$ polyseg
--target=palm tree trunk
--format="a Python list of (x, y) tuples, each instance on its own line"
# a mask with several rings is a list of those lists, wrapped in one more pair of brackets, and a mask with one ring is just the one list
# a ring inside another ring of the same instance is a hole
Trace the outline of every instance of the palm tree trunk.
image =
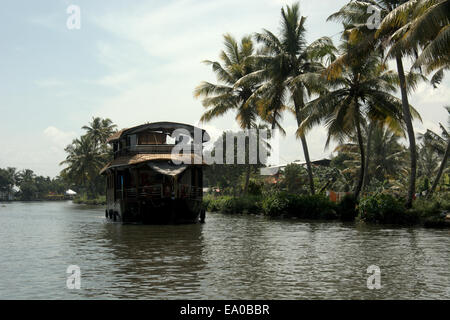
[(301, 138), (302, 145), (306, 163), (307, 165), (307, 169), (309, 182), (311, 195), (314, 195), (315, 193), (315, 189), (313, 177), (312, 167), (310, 159), (309, 152), (306, 139), (304, 135), (302, 135)]
[(372, 143), (372, 139), (373, 127), (374, 126), (373, 122), (370, 122), (369, 127), (369, 129), (367, 139), (367, 145), (365, 159), (364, 169), (364, 173), (362, 187), (362, 192), (364, 193), (369, 181), (368, 170), (370, 160), (369, 157)]
[[(311, 195), (315, 195), (315, 189), (313, 176), (312, 167), (310, 159), (308, 147), (305, 135), (303, 133), (300, 137), (302, 145), (304, 155), (307, 166), (307, 170)], [(294, 99), (295, 110), (297, 122), (298, 126), (300, 126), (302, 122), (301, 116), (300, 113), (300, 108), (296, 101)]]
[(445, 167), (447, 163), (450, 152), (450, 139), (449, 139), (444, 157), (440, 166), (438, 173), (434, 182), (430, 190), (427, 194), (427, 198), (431, 197), (432, 193), (434, 192), (441, 177)]
[(413, 127), (407, 93), (406, 84), (406, 80), (401, 56), (397, 54), (396, 60), (400, 85), (402, 99), (402, 103), (403, 117), (407, 128), (407, 132), (409, 141), (410, 157), (410, 175), (408, 193), (406, 207), (411, 209), (412, 205), (413, 197), (415, 193), (416, 180), (417, 160), (417, 155), (415, 139), (414, 131)]
[(363, 139), (360, 124), (359, 119), (356, 115), (355, 121), (355, 125), (357, 133), (358, 145), (359, 145), (361, 162), (360, 163), (360, 172), (358, 182), (356, 187), (354, 193), (355, 198), (358, 199), (361, 191), (364, 177), (365, 167), (365, 155)]
[(244, 188), (243, 194), (246, 195), (248, 190), (249, 181), (251, 170), (251, 166), (248, 162), (247, 167), (246, 178)]

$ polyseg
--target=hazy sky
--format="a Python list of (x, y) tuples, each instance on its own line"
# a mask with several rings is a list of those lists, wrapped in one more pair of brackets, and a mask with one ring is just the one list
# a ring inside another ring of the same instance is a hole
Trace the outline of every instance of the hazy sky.
[[(215, 81), (214, 76), (210, 69), (200, 62), (205, 59), (216, 60), (222, 47), (222, 35), (228, 32), (238, 38), (265, 28), (277, 32), (279, 28), (280, 10), (283, 5), (293, 1), (267, 0), (213, 0), (149, 1), (97, 0), (47, 1), (18, 0), (3, 2), (0, 14), (0, 36), (1, 40), (0, 65), (0, 167), (13, 166), (19, 169), (29, 168), (41, 175), (56, 176), (62, 168), (57, 164), (65, 158), (64, 147), (82, 133), (81, 127), (89, 122), (93, 116), (109, 117), (121, 128), (148, 122), (169, 121), (197, 124), (203, 110), (201, 102), (193, 98), (193, 90), (202, 80)], [(416, 125), (418, 131), (428, 128), (438, 130), (438, 122), (446, 123), (447, 113), (442, 107), (450, 102), (450, 82), (448, 77), (438, 90), (422, 83), (411, 97), (411, 103), (421, 112), (424, 122)], [(336, 44), (339, 40), (340, 24), (325, 22), (328, 15), (338, 10), (346, 0), (302, 0), (300, 4), (301, 14), (307, 17), (307, 39), (312, 41), (322, 36), (331, 36)], [(289, 136), (282, 141), (281, 163), (303, 158), (300, 143), (294, 139), (295, 123), (293, 116), (286, 115), (283, 124)], [(330, 155), (332, 148), (324, 152), (325, 130), (319, 127), (308, 135), (311, 157), (316, 159)], [(231, 112), (225, 117), (207, 124), (199, 124), (216, 138), (223, 130), (238, 130)], [(81, 29), (68, 30), (66, 23), (69, 16), (66, 11), (71, 3), (81, 8)]]

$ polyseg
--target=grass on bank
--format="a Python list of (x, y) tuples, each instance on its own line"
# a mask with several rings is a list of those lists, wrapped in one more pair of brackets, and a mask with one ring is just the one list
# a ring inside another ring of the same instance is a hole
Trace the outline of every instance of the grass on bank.
[(350, 220), (355, 218), (356, 212), (349, 203), (353, 201), (353, 208), (355, 208), (355, 203), (350, 197), (338, 204), (331, 202), (328, 198), (323, 195), (316, 195), (312, 196), (291, 194), (283, 192), (278, 192), (270, 195), (234, 197), (230, 196), (217, 196), (206, 195), (203, 201), (205, 209), (210, 212), (220, 212), (228, 214), (233, 214), (237, 213), (244, 214), (262, 214), (272, 217), (292, 217), (304, 219), (312, 219), (331, 220), (335, 219)]
[(93, 199), (89, 199), (86, 195), (81, 195), (79, 196), (78, 196), (73, 199), (73, 203), (77, 204), (96, 205), (106, 205), (106, 196), (97, 196), (97, 197)]
[(360, 198), (359, 204), (351, 195), (345, 197), (338, 203), (331, 202), (325, 195), (301, 195), (279, 192), (267, 195), (234, 197), (206, 195), (203, 200), (204, 208), (210, 212), (221, 212), (227, 214), (261, 214), (272, 217), (293, 217), (301, 219), (332, 220), (352, 221), (356, 220), (368, 223), (402, 225), (415, 225), (420, 224), (430, 227), (444, 227), (450, 225), (445, 219), (446, 214), (450, 212), (450, 196), (436, 196), (429, 200), (421, 198), (415, 200), (413, 208), (406, 210), (404, 206), (405, 201), (388, 194), (376, 194)]

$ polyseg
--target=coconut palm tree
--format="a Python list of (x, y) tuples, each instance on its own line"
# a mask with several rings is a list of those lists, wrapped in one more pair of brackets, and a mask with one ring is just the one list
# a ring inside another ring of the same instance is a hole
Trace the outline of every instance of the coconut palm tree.
[(61, 176), (74, 183), (83, 187), (87, 192), (88, 197), (94, 197), (96, 193), (96, 185), (95, 181), (99, 176), (99, 172), (106, 163), (108, 158), (108, 154), (104, 152), (104, 149), (98, 146), (96, 141), (90, 135), (85, 135), (77, 139), (73, 140), (72, 144), (66, 147), (65, 150), (68, 154), (65, 160), (60, 163), (60, 165), (67, 165), (67, 167), (61, 171)]
[[(215, 118), (222, 116), (231, 110), (236, 111), (236, 119), (241, 129), (248, 129), (257, 128), (259, 106), (256, 100), (249, 100), (260, 85), (258, 80), (253, 79), (241, 84), (236, 84), (240, 79), (256, 70), (256, 66), (252, 60), (248, 58), (254, 54), (254, 45), (250, 36), (244, 36), (239, 43), (229, 33), (224, 36), (225, 51), (224, 49), (220, 55), (221, 62), (207, 60), (203, 62), (211, 67), (216, 76), (219, 83), (215, 84), (205, 81), (195, 88), (194, 95), (197, 98), (202, 97), (202, 104), (207, 110), (201, 117), (200, 121), (208, 122)], [(251, 167), (248, 163), (244, 190), (245, 194), (247, 191), (251, 169)]]
[[(398, 7), (408, 2), (407, 0), (370, 0), (350, 1), (350, 2), (328, 18), (330, 20), (338, 20), (343, 22), (349, 37), (353, 43), (357, 44), (354, 51), (353, 55), (363, 59), (365, 54), (377, 50), (384, 52), (387, 47), (392, 49), (387, 51), (387, 57), (395, 59), (396, 62), (401, 96), (403, 117), (409, 142), (410, 160), (410, 174), (407, 198), (406, 207), (411, 207), (416, 185), (417, 157), (416, 144), (414, 131), (408, 98), (408, 86), (411, 90), (415, 87), (408, 84), (403, 64), (403, 58), (406, 56), (414, 56), (416, 52), (416, 48), (412, 46), (402, 47), (398, 38), (391, 36), (398, 32), (403, 26), (396, 23), (387, 23), (387, 16)], [(368, 23), (373, 7), (376, 7), (381, 17), (381, 25), (384, 25), (383, 29), (369, 28)]]
[[(306, 18), (300, 15), (299, 4), (297, 3), (281, 9), (281, 29), (279, 37), (264, 29), (262, 33), (255, 33), (255, 39), (264, 46), (263, 54), (252, 58), (257, 61), (261, 69), (243, 78), (239, 83), (243, 83), (247, 80), (259, 79), (265, 82), (255, 93), (255, 97), (262, 97), (266, 102), (263, 113), (271, 115), (273, 121), (280, 118), (283, 110), (288, 110), (286, 106), (289, 100), (293, 102), (292, 110), (299, 126), (303, 119), (302, 111), (306, 102), (313, 93), (320, 92), (323, 88), (323, 84), (320, 80), (320, 72), (324, 69), (322, 62), (333, 59), (335, 49), (330, 38), (323, 37), (308, 46), (305, 39), (305, 26)], [(309, 152), (305, 134), (301, 134), (297, 136), (300, 138), (306, 163), (311, 194), (315, 193), (314, 182)]]
[(435, 72), (431, 80), (432, 84), (436, 85), (440, 83), (444, 75), (444, 71), (450, 69), (450, 0), (410, 0), (397, 7), (388, 14), (383, 21), (378, 32), (381, 34), (393, 28), (398, 28), (398, 31), (394, 33), (391, 37), (395, 41), (390, 51), (404, 51), (418, 46), (422, 49), (413, 66), (416, 67), (424, 67), (427, 74)]
[[(360, 170), (357, 184), (354, 191), (355, 197), (359, 196), (363, 184), (366, 152), (364, 145), (362, 130), (368, 119), (372, 121), (384, 121), (397, 130), (402, 121), (401, 106), (401, 101), (392, 95), (396, 89), (396, 74), (388, 69), (386, 64), (382, 60), (379, 54), (373, 52), (362, 59), (348, 54), (354, 50), (354, 45), (344, 37), (340, 50), (345, 59), (339, 58), (328, 68), (326, 74), (329, 86), (333, 89), (307, 104), (304, 112), (308, 115), (299, 128), (299, 132), (304, 132), (319, 124), (324, 122), (328, 130), (327, 147), (332, 139), (341, 142), (352, 135), (356, 135), (360, 156)], [(414, 109), (412, 109), (413, 115), (418, 116)], [(341, 70), (336, 73), (336, 69)]]
[(108, 118), (103, 119), (99, 117), (93, 117), (91, 122), (88, 126), (83, 126), (82, 129), (86, 130), (88, 135), (93, 141), (97, 145), (105, 145), (107, 140), (116, 130), (117, 126)]
[[(448, 160), (450, 153), (450, 137), (449, 130), (445, 128), (441, 123), (440, 126), (443, 135), (440, 136), (429, 129), (425, 134), (422, 135), (422, 140), (434, 150), (438, 155), (442, 156), (442, 160), (438, 172), (431, 188), (427, 194), (427, 197), (430, 197), (434, 192), (445, 169), (446, 169)], [(446, 108), (450, 116), (450, 105), (444, 108)], [(449, 129), (450, 127), (450, 117), (449, 118)]]

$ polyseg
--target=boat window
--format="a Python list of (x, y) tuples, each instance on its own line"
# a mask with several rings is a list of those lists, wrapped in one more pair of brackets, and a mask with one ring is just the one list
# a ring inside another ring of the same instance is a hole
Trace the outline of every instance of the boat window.
[(161, 144), (165, 144), (166, 142), (166, 134), (155, 132), (143, 132), (138, 135), (138, 144), (141, 145), (148, 145)]

